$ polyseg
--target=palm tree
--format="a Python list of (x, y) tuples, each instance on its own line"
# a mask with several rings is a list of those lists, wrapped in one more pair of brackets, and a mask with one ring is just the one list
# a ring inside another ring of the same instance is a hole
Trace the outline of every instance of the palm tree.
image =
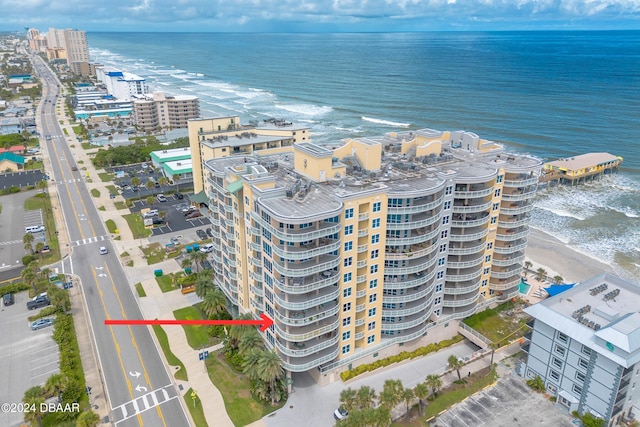
[(554, 284), (561, 284), (564, 280), (562, 276), (558, 275), (557, 275), (553, 277), (553, 280)]
[(253, 348), (244, 354), (244, 359), (242, 365), (243, 373), (253, 381), (260, 381), (260, 373), (259, 364), (262, 357), (263, 350), (258, 348)]
[(427, 377), (425, 383), (431, 390), (431, 394), (435, 396), (442, 385), (442, 381), (440, 377), (436, 374), (432, 374), (428, 376)]
[(150, 180), (146, 182), (145, 186), (147, 190), (151, 190), (155, 187), (155, 183), (152, 181)]
[(47, 295), (52, 305), (60, 308), (62, 312), (66, 312), (68, 307), (70, 307), (70, 301), (68, 292), (55, 286), (56, 285), (50, 285), (47, 289)]
[(133, 177), (131, 181), (131, 185), (137, 187), (138, 197), (139, 200), (140, 196), (140, 191), (141, 179), (136, 176), (134, 177)]
[(340, 404), (346, 411), (351, 412), (355, 409), (357, 401), (357, 392), (350, 387), (349, 388), (342, 390), (340, 394)]
[[(238, 341), (238, 349), (240, 353), (244, 355), (251, 350), (257, 348), (261, 348), (263, 345), (263, 341), (256, 328), (248, 329), (240, 336), (240, 338)], [(217, 291), (221, 293), (223, 292)]]
[(154, 195), (150, 195), (146, 197), (145, 201), (147, 205), (151, 206), (155, 203), (156, 197), (152, 196)]
[(406, 415), (408, 415), (410, 405), (413, 401), (415, 397), (415, 395), (413, 389), (409, 388), (405, 388), (402, 393), (401, 396), (406, 406)]
[(207, 260), (207, 254), (203, 252), (199, 251), (195, 251), (190, 254), (191, 259), (197, 264), (199, 268), (198, 271), (200, 271), (205, 260)]
[(38, 253), (38, 256), (42, 262), (42, 258), (43, 254), (42, 251), (43, 250), (45, 245), (44, 242), (41, 241), (37, 243), (35, 249), (36, 253)]
[(182, 259), (181, 263), (181, 267), (184, 269), (190, 269), (192, 265), (192, 262), (190, 258), (186, 257)]
[(40, 269), (39, 275), (40, 279), (44, 279), (48, 280), (51, 270), (47, 267), (42, 267), (44, 268)]
[(380, 395), (380, 406), (387, 408), (390, 411), (394, 409), (400, 401), (403, 388), (402, 384), (400, 380), (390, 380), (386, 380), (383, 386), (383, 390)]
[[(206, 315), (211, 319), (217, 318), (220, 313), (226, 310), (226, 298), (223, 292), (214, 288), (206, 292), (203, 299), (202, 308)], [(257, 338), (261, 339), (260, 337)]]
[(196, 280), (195, 287), (195, 292), (197, 296), (203, 299), (207, 294), (215, 289), (214, 284), (211, 280), (204, 277), (199, 276)]
[(97, 427), (100, 422), (100, 416), (91, 410), (87, 411), (83, 411), (78, 417), (76, 421), (76, 427)]
[(451, 368), (456, 370), (459, 380), (461, 380), (460, 368), (463, 366), (463, 362), (455, 355), (451, 354), (447, 360), (449, 365)]
[(425, 399), (429, 396), (429, 387), (424, 383), (419, 383), (414, 387), (413, 392), (414, 390), (414, 395), (418, 398), (419, 402), (419, 410), (422, 415), (423, 406), (424, 402), (422, 401)]
[(53, 375), (48, 378), (45, 384), (44, 389), (46, 397), (51, 397), (56, 396), (61, 403), (61, 395), (67, 387), (68, 383), (68, 378), (63, 374), (59, 373)]
[(22, 278), (25, 283), (25, 284), (33, 286), (34, 294), (37, 290), (35, 284), (37, 276), (35, 270), (35, 263), (31, 262), (22, 270), (21, 275)]
[[(225, 343), (225, 352), (232, 352), (238, 350), (239, 341), (247, 328), (255, 328), (251, 326), (234, 326), (229, 329)], [(237, 317), (238, 320), (253, 320), (253, 316), (249, 313), (246, 313)]]
[(23, 239), (24, 247), (25, 251), (29, 251), (32, 255), (34, 253), (32, 244), (34, 240), (34, 236), (30, 233), (26, 233), (25, 235), (24, 233)]
[(158, 183), (163, 189), (168, 183), (168, 179), (165, 177), (163, 176), (158, 179)]
[(44, 397), (45, 395), (44, 391), (41, 386), (35, 386), (26, 390), (22, 401), (28, 406), (34, 410), (25, 413), (25, 421), (30, 423), (37, 422), (38, 426), (42, 427), (42, 418), (44, 414), (41, 409), (41, 406), (45, 401)]
[(374, 400), (376, 399), (376, 393), (374, 389), (368, 386), (363, 386), (356, 392), (356, 399), (359, 409), (363, 410), (372, 408), (374, 404)]
[(270, 391), (272, 406), (276, 401), (276, 381), (281, 378), (284, 372), (284, 371), (281, 365), (281, 360), (278, 354), (272, 350), (267, 350), (262, 352), (262, 357), (258, 363), (259, 373), (259, 377), (264, 381), (269, 384), (269, 391)]
[(538, 281), (542, 281), (546, 279), (547, 273), (545, 269), (541, 267), (537, 269), (536, 274), (536, 278)]
[(527, 272), (528, 274), (529, 270), (532, 266), (533, 265), (532, 262), (531, 262), (527, 260), (527, 261), (524, 262), (525, 274), (525, 279), (527, 276)]

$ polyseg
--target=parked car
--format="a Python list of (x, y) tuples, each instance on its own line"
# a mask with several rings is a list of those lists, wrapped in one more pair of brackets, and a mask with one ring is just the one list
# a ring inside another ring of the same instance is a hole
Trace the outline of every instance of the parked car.
[(49, 318), (43, 318), (45, 319), (40, 319), (33, 322), (30, 326), (33, 331), (41, 329), (53, 325), (53, 319)]
[(207, 228), (206, 230), (206, 234), (210, 237), (213, 237), (212, 229), (211, 228)]
[(194, 211), (192, 212), (191, 212), (186, 215), (187, 219), (191, 219), (196, 218), (202, 216), (202, 214), (198, 211)]
[(165, 196), (163, 195), (165, 194), (158, 194), (157, 196), (157, 200), (160, 202), (166, 202), (167, 200)]
[(102, 255), (104, 255), (108, 253), (108, 249), (106, 247), (102, 246), (99, 249), (99, 253)]
[(153, 224), (156, 225), (160, 225), (165, 223), (166, 222), (158, 218), (154, 218), (153, 220)]
[(178, 192), (176, 192), (175, 195), (177, 199), (182, 200), (184, 197), (184, 195)]
[(206, 232), (201, 229), (198, 229), (196, 232), (197, 236), (202, 240), (206, 239), (207, 237), (207, 236)]
[(33, 310), (47, 306), (51, 304), (51, 303), (47, 296), (41, 294), (34, 299), (30, 301), (27, 302), (27, 307), (29, 310)]
[(208, 253), (212, 252), (214, 248), (213, 244), (205, 244), (200, 248), (200, 252), (207, 253)]
[(343, 420), (347, 418), (348, 416), (348, 411), (342, 407), (338, 407), (335, 411), (334, 414), (334, 418), (338, 420)]
[(6, 306), (13, 305), (15, 301), (14, 296), (12, 293), (8, 293), (3, 296), (3, 302), (4, 306)]
[(182, 207), (181, 211), (185, 216), (189, 213), (194, 211), (198, 209), (194, 206), (187, 206), (183, 208)]

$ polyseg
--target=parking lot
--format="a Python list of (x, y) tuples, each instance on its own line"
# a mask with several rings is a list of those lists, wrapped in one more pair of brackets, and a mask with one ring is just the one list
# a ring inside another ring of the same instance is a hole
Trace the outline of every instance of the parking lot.
[(448, 410), (430, 423), (431, 427), (475, 427), (484, 425), (494, 427), (518, 427), (541, 426), (568, 427), (574, 426), (571, 416), (563, 412), (541, 394), (533, 392), (523, 381), (512, 374), (509, 374), (499, 380), (495, 386), (486, 389), (472, 396)]
[(23, 170), (23, 171), (0, 174), (0, 189), (9, 188), (13, 186), (19, 187), (36, 186), (38, 182), (44, 179), (48, 179), (45, 173), (39, 170)]
[[(25, 212), (24, 207), (24, 201), (35, 195), (37, 190), (28, 191), (6, 195), (0, 197), (0, 203), (2, 206), (0, 213), (0, 271), (22, 265), (21, 260), (25, 253), (23, 241), (23, 237), (25, 233), (25, 226), (43, 225), (42, 212), (38, 210)], [(40, 232), (33, 234), (35, 238), (33, 244), (34, 248), (38, 241), (44, 241), (45, 233)]]
[(196, 218), (188, 218), (183, 215), (182, 209), (189, 206), (190, 204), (186, 196), (182, 199), (177, 199), (175, 195), (166, 195), (167, 201), (163, 202), (154, 201), (153, 205), (147, 205), (145, 201), (135, 201), (133, 206), (130, 209), (132, 213), (137, 213), (144, 208), (157, 209), (160, 213), (165, 212), (164, 220), (164, 224), (153, 228), (153, 236), (155, 236), (182, 231), (192, 228), (210, 225), (210, 222), (207, 217), (203, 215)]
[[(160, 193), (174, 192), (179, 189), (174, 185), (167, 185), (163, 186), (157, 185), (150, 189), (146, 189), (146, 185), (151, 179), (156, 183), (164, 176), (160, 170), (155, 170), (151, 167), (151, 163), (141, 163), (139, 164), (118, 166), (116, 167), (106, 167), (105, 171), (113, 173), (121, 172), (125, 173), (123, 178), (114, 178), (113, 183), (123, 188), (121, 194), (125, 199), (138, 198), (145, 198), (150, 195), (156, 195)], [(127, 188), (132, 186), (130, 181), (135, 177), (139, 178), (141, 183), (138, 189)]]
[[(28, 297), (28, 292), (22, 292), (15, 295), (15, 304), (5, 307), (0, 301), (0, 323), (3, 331), (0, 343), (0, 358), (3, 367), (2, 380), (0, 384), (0, 401), (4, 403), (21, 403), (25, 391), (32, 386), (44, 384), (49, 376), (59, 372), (59, 350), (57, 344), (52, 340), (53, 326), (34, 331), (31, 330), (28, 317), (37, 313), (26, 308)], [(0, 425), (12, 427), (22, 425), (24, 415), (20, 413), (5, 413), (3, 410), (0, 414)]]

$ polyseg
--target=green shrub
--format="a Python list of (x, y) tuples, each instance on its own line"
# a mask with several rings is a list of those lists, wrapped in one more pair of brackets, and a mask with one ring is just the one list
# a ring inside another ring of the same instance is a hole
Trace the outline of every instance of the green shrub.
[(32, 289), (31, 288), (31, 287), (23, 282), (19, 282), (3, 286), (0, 289), (0, 295), (4, 295), (10, 293), (15, 293), (13, 294), (23, 291)]
[(22, 261), (23, 265), (27, 265), (36, 259), (36, 257), (32, 255), (26, 255), (22, 257)]

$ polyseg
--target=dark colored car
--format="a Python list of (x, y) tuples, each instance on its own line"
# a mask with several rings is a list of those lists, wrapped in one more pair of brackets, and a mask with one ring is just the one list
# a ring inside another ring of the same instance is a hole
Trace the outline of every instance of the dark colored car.
[(196, 218), (202, 216), (202, 214), (198, 211), (192, 211), (186, 215), (187, 219), (191, 219)]
[(178, 192), (176, 192), (175, 195), (177, 199), (182, 200), (184, 197), (184, 195)]
[(212, 229), (211, 228), (207, 228), (206, 230), (206, 234), (210, 237), (213, 237)]
[(6, 306), (13, 305), (15, 301), (14, 296), (12, 293), (8, 293), (3, 296), (3, 302), (4, 306)]
[(32, 310), (50, 305), (51, 303), (47, 296), (41, 295), (39, 296), (33, 300), (27, 302), (27, 309)]
[(207, 234), (203, 230), (199, 229), (196, 232), (196, 233), (201, 240), (203, 240), (207, 238)]

